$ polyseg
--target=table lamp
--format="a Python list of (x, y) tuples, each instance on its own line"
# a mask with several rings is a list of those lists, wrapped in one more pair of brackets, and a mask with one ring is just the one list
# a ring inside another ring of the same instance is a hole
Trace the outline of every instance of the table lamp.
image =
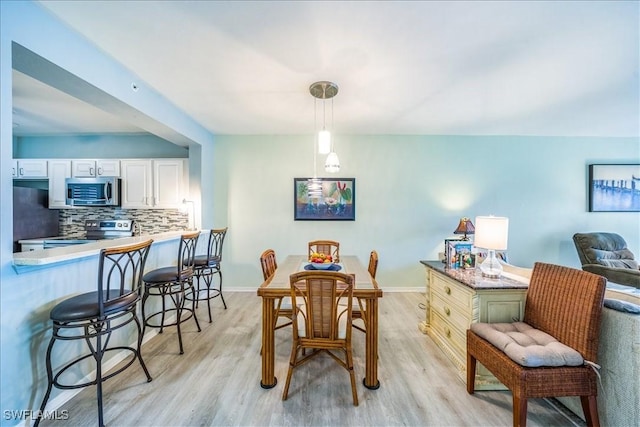
[(504, 217), (486, 216), (478, 216), (475, 220), (475, 232), (474, 245), (479, 248), (488, 249), (488, 255), (480, 267), (483, 276), (491, 278), (499, 278), (502, 273), (503, 268), (495, 254), (495, 250), (506, 250), (508, 238), (508, 218)]
[(470, 239), (466, 236), (469, 234), (473, 234), (475, 233), (475, 229), (474, 225), (470, 219), (466, 217), (462, 217), (464, 218), (461, 218), (459, 224), (457, 228), (453, 233), (456, 234), (464, 234), (462, 240), (468, 240)]

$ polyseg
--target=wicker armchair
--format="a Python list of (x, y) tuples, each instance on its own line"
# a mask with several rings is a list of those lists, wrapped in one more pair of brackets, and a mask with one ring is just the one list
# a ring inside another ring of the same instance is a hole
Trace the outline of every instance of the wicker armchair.
[[(318, 354), (326, 352), (343, 367), (349, 372), (354, 406), (358, 406), (358, 399), (354, 372), (351, 340), (352, 318), (352, 300), (354, 281), (354, 276), (336, 272), (304, 271), (290, 275), (291, 295), (293, 303), (293, 318), (297, 320), (297, 327), (293, 327), (293, 342), (288, 373), (283, 393), (282, 400), (287, 400), (293, 370)], [(343, 359), (335, 354), (338, 350), (344, 354)], [(305, 354), (306, 348), (314, 351)], [(298, 356), (302, 349), (302, 356)]]
[(579, 360), (571, 366), (560, 363), (550, 367), (545, 359), (534, 367), (517, 363), (503, 351), (475, 332), (480, 332), (483, 325), (497, 327), (497, 324), (472, 324), (472, 329), (467, 330), (467, 390), (469, 394), (474, 394), (475, 384), (476, 361), (480, 362), (500, 380), (513, 394), (513, 426), (526, 426), (527, 399), (563, 396), (580, 396), (587, 425), (598, 426), (599, 422), (596, 402), (597, 390), (596, 374), (593, 367), (585, 362), (596, 362), (601, 314), (606, 282), (603, 277), (587, 272), (567, 267), (541, 263), (535, 263), (527, 295), (523, 322), (535, 329), (537, 333), (541, 331), (552, 336), (565, 346), (577, 351)]
[(308, 242), (308, 252), (310, 257), (313, 252), (321, 253), (332, 256), (334, 262), (340, 262), (339, 253), (339, 242), (330, 240), (316, 240)]

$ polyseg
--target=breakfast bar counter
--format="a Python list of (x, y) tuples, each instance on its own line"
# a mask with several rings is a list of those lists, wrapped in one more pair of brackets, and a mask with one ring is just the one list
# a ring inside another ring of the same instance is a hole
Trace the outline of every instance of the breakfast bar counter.
[(19, 273), (26, 269), (37, 267), (44, 267), (54, 264), (72, 261), (87, 257), (97, 256), (103, 248), (127, 245), (141, 242), (150, 239), (157, 243), (167, 241), (179, 239), (185, 231), (171, 231), (168, 232), (115, 239), (108, 239), (86, 244), (65, 246), (64, 247), (15, 253), (13, 256), (13, 263), (14, 269)]

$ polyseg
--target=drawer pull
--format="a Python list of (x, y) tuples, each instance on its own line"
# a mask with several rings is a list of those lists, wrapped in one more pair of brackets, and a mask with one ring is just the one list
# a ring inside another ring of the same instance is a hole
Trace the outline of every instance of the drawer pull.
[(449, 286), (445, 286), (445, 288), (444, 289), (446, 294), (449, 295), (451, 294), (451, 290)]
[(447, 316), (450, 316), (451, 311), (450, 310), (448, 307), (445, 307), (444, 311)]
[(451, 330), (448, 328), (445, 329), (445, 333), (448, 339), (449, 338), (451, 337)]

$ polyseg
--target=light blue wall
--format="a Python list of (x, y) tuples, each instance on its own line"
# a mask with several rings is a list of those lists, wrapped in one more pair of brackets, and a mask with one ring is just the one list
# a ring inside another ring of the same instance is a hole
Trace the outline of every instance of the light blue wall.
[(27, 136), (19, 137), (13, 153), (13, 158), (59, 158), (63, 159), (84, 158), (170, 158), (189, 158), (189, 152), (187, 148), (176, 145), (154, 135), (146, 134), (107, 134), (101, 135), (54, 136)]
[[(606, 138), (419, 136), (339, 136), (336, 146), (342, 166), (339, 177), (356, 177), (356, 222), (293, 221), (293, 177), (309, 177), (314, 173), (311, 136), (218, 136), (214, 149), (215, 198), (214, 213), (218, 226), (230, 226), (225, 246), (225, 286), (255, 288), (262, 277), (257, 260), (262, 250), (271, 247), (281, 256), (302, 252), (308, 240), (322, 238), (340, 240), (342, 251), (366, 258), (372, 248), (380, 254), (379, 281), (384, 288), (422, 288), (425, 274), (418, 261), (422, 259), (436, 259), (445, 238), (454, 237), (452, 233), (462, 216), (497, 215), (510, 217), (509, 249), (510, 262), (530, 268), (536, 260), (578, 267), (579, 261), (571, 239), (574, 232), (613, 231), (624, 236), (633, 252), (640, 255), (640, 213), (588, 213), (587, 208), (587, 173), (589, 163), (640, 163), (640, 142), (635, 138)], [(318, 176), (328, 176), (323, 171), (318, 159)]]

